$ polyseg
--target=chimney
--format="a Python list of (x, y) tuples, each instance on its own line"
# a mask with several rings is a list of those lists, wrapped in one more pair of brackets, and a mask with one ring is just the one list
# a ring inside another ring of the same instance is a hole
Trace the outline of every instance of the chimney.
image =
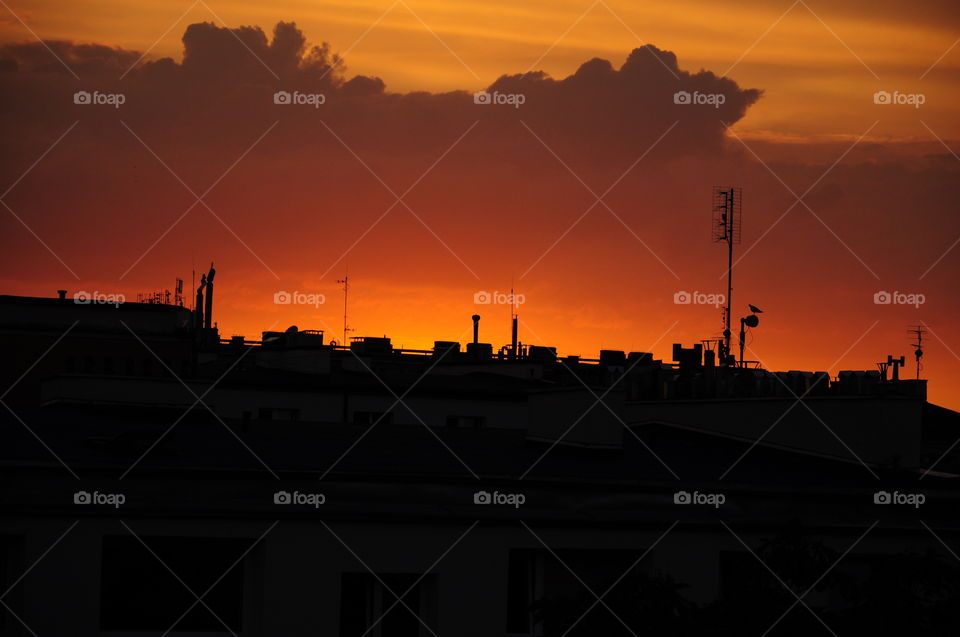
[(61, 300), (65, 300), (66, 298), (67, 290), (59, 289), (61, 290), (57, 290), (57, 294), (59, 299)]
[(214, 279), (216, 272), (212, 263), (206, 279), (207, 285), (204, 314), (204, 327), (211, 330), (212, 324), (212, 312), (214, 289)]
[(473, 326), (473, 343), (476, 345), (479, 339), (479, 327), (480, 315), (475, 314), (472, 316)]

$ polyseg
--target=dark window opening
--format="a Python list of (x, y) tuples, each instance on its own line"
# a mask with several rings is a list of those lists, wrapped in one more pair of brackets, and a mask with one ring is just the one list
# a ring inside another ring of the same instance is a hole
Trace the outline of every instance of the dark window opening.
[(381, 424), (392, 424), (392, 412), (387, 413), (374, 411), (355, 411), (353, 414), (353, 423), (363, 425), (372, 425), (377, 422)]
[[(340, 616), (339, 636), (344, 637), (354, 637), (365, 634), (371, 637), (424, 637), (436, 632), (437, 600), (437, 575), (422, 576), (415, 574), (386, 574), (375, 576), (369, 573), (343, 573), (341, 579)], [(398, 604), (395, 595), (403, 598), (403, 604)]]
[[(557, 549), (555, 553), (563, 563), (544, 549), (510, 549), (509, 556), (507, 588), (507, 621), (506, 632), (511, 635), (537, 636), (566, 634), (570, 637), (598, 634), (597, 627), (602, 624), (604, 636), (630, 635), (618, 622), (611, 624), (608, 610), (593, 605), (594, 599), (584, 587), (584, 583), (595, 591), (604, 591), (613, 586), (605, 600), (620, 616), (628, 617), (637, 600), (630, 594), (638, 584), (638, 580), (652, 573), (649, 563), (639, 562), (626, 576), (623, 572), (643, 554), (643, 550), (625, 549)], [(578, 575), (573, 576), (567, 567)], [(573, 622), (582, 617), (574, 627)]]
[(486, 422), (486, 418), (482, 416), (472, 416), (448, 415), (446, 419), (446, 426), (452, 428), (475, 429), (483, 428)]
[(300, 410), (291, 408), (259, 408), (258, 412), (259, 420), (284, 421), (290, 422), (299, 420), (300, 416)]
[(3, 601), (8, 608), (0, 607), (0, 633), (5, 634), (7, 630), (20, 626), (19, 622), (11, 616), (11, 612), (23, 617), (23, 586), (15, 586), (11, 589), (24, 570), (22, 550), (22, 538), (10, 535), (0, 535), (0, 590), (4, 596)]
[[(230, 567), (248, 548), (252, 540), (238, 539), (145, 536), (141, 538), (150, 551), (136, 537), (130, 536), (104, 536), (102, 556), (100, 630), (187, 631), (237, 632), (242, 629), (244, 561)], [(196, 600), (183, 583), (199, 595), (210, 589), (203, 599), (209, 610), (201, 604), (193, 604)]]

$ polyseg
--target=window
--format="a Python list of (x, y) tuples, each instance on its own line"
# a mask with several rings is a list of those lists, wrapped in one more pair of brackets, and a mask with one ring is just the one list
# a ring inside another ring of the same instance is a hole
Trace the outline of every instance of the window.
[[(375, 576), (369, 573), (343, 573), (341, 579), (340, 618), (339, 636), (344, 637), (355, 637), (366, 634), (370, 637), (424, 637), (436, 632), (437, 600), (437, 575), (387, 574)], [(397, 603), (397, 596), (402, 597), (403, 604)]]
[(539, 635), (543, 632), (535, 626), (532, 608), (535, 602), (543, 597), (543, 553), (536, 550), (516, 549), (510, 551), (508, 571), (507, 600), (507, 633), (521, 635)]
[(7, 629), (21, 625), (11, 616), (11, 611), (22, 617), (23, 613), (23, 589), (20, 585), (10, 589), (21, 575), (25, 568), (22, 562), (22, 538), (9, 535), (0, 535), (0, 594), (4, 594), (3, 602), (11, 609), (0, 607), (0, 633), (5, 634)]
[(728, 600), (742, 596), (749, 591), (760, 582), (765, 582), (767, 573), (762, 565), (755, 558), (745, 551), (721, 551), (719, 555), (719, 594), (723, 599)]
[[(100, 620), (101, 630), (182, 631), (208, 631), (220, 633), (239, 632), (242, 628), (244, 562), (250, 557), (230, 568), (251, 544), (251, 539), (141, 536), (145, 546), (134, 536), (104, 536), (102, 552), (101, 595)], [(210, 611), (201, 604), (194, 605), (195, 599), (178, 578), (199, 595), (213, 586), (203, 598)]]
[(453, 428), (478, 429), (484, 426), (486, 421), (486, 418), (482, 416), (470, 416), (448, 415), (446, 421), (447, 427)]
[[(629, 617), (630, 608), (637, 602), (630, 592), (638, 586), (638, 580), (652, 573), (646, 560), (636, 565), (627, 575), (623, 574), (642, 554), (642, 550), (626, 549), (556, 549), (555, 553), (563, 563), (544, 549), (510, 549), (507, 586), (507, 634), (512, 635), (537, 636), (567, 634), (571, 637), (596, 634), (611, 635), (629, 634), (616, 625), (606, 626), (603, 631), (596, 630), (597, 624), (610, 621), (609, 611), (598, 605), (593, 607), (594, 598), (584, 587), (583, 582), (595, 591), (605, 591), (617, 582), (604, 601), (620, 616)], [(592, 606), (589, 614), (582, 613)], [(578, 575), (573, 576), (567, 567)]]
[(295, 421), (299, 420), (300, 413), (299, 409), (285, 408), (259, 408), (258, 413), (260, 420), (285, 421)]
[(353, 423), (363, 425), (372, 425), (379, 421), (380, 424), (391, 424), (392, 420), (392, 412), (384, 414), (384, 412), (368, 411), (355, 411), (353, 415)]

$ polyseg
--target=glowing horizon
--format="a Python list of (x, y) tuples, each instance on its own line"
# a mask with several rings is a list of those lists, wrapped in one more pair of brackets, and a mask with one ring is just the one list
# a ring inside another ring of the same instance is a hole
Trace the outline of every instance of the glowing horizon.
[[(66, 9), (46, 0), (28, 5), (14, 2), (0, 24), (1, 60), (14, 59), (1, 78), (16, 97), (2, 120), (12, 144), (2, 169), (8, 185), (3, 292), (51, 297), (56, 289), (138, 292), (167, 287), (213, 260), (219, 268), (214, 315), (224, 337), (298, 325), (337, 337), (342, 319), (337, 285), (350, 258), (352, 335), (390, 335), (397, 346), (426, 350), (436, 340), (466, 340), (472, 313), (482, 314), (481, 340), (498, 345), (509, 341), (509, 308), (474, 305), (475, 292), (516, 289), (528, 297), (520, 309), (522, 341), (593, 358), (601, 348), (649, 352), (668, 361), (670, 345), (717, 337), (721, 313), (714, 307), (673, 304), (674, 293), (725, 290), (723, 250), (709, 242), (710, 188), (717, 183), (744, 186), (744, 238), (735, 275), (734, 318), (751, 302), (766, 310), (750, 347), (770, 369), (871, 369), (888, 354), (911, 356), (907, 326), (922, 323), (931, 327), (924, 372), (933, 402), (960, 409), (959, 302), (952, 290), (960, 255), (956, 214), (960, 48), (954, 47), (957, 19), (948, 2), (933, 2), (927, 11), (855, 0), (840, 5), (751, 3), (733, 8), (697, 0), (652, 8), (621, 2), (450, 5), (438, 2), (289, 3), (271, 8), (249, 2), (174, 7), (154, 1), (129, 5), (84, 0)], [(284, 47), (260, 51), (282, 67), (282, 82), (221, 28), (255, 24), (272, 42), (274, 25), (294, 19), (300, 31), (285, 30), (283, 45), (330, 43), (330, 54), (344, 54), (346, 70), (332, 85)], [(288, 86), (322, 86), (330, 99), (320, 110), (276, 106), (269, 95)], [(475, 105), (468, 93), (496, 84), (502, 90), (523, 90), (528, 99), (522, 108)], [(119, 110), (75, 105), (75, 90), (125, 90), (131, 97)], [(677, 89), (704, 90), (723, 89), (724, 108), (683, 107), (670, 99)], [(326, 295), (326, 303), (316, 308), (272, 303), (280, 290)], [(74, 79), (19, 20), (78, 64), (89, 66)], [(924, 294), (923, 306), (873, 303), (879, 291)], [(186, 68), (183, 38), (189, 24), (214, 23), (190, 35), (198, 66)], [(924, 95), (921, 104), (880, 104), (876, 93)], [(677, 69), (666, 69), (637, 47), (648, 43)], [(71, 42), (105, 45), (90, 60)], [(543, 69), (553, 80), (521, 73)]]

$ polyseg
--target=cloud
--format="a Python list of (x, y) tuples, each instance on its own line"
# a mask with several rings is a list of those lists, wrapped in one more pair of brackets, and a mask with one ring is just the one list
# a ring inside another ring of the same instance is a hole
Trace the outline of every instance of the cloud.
[(68, 65), (77, 75), (106, 76), (121, 73), (135, 63), (141, 55), (137, 52), (99, 44), (87, 44), (58, 40), (43, 42), (7, 43), (0, 45), (0, 62), (5, 70), (47, 75), (63, 75), (73, 78), (63, 64)]
[(618, 70), (607, 60), (595, 58), (582, 64), (574, 74), (557, 81), (541, 72), (501, 77), (487, 90), (523, 94), (526, 98), (521, 116), (543, 133), (544, 138), (583, 152), (598, 151), (590, 155), (642, 151), (675, 123), (682, 124), (664, 145), (672, 154), (717, 151), (723, 143), (725, 128), (741, 119), (762, 94), (757, 89), (741, 89), (734, 80), (719, 77), (708, 71), (690, 73), (679, 68), (675, 54), (650, 45), (633, 50)]
[[(648, 45), (631, 52), (618, 70), (607, 60), (593, 59), (583, 64), (574, 75), (556, 80), (541, 72), (501, 76), (487, 91), (522, 95), (522, 106), (476, 103), (470, 91), (391, 93), (381, 78), (363, 76), (347, 77), (345, 63), (324, 44), (312, 46), (293, 22), (278, 22), (269, 38), (259, 27), (224, 28), (207, 22), (188, 25), (183, 35), (184, 55), (181, 63), (168, 58), (144, 61), (126, 74), (142, 55), (136, 52), (95, 44), (49, 42), (51, 49), (80, 76), (79, 89), (120, 92), (126, 96), (122, 112), (76, 108), (69, 98), (79, 85), (41, 43), (0, 45), (0, 81), (16, 92), (19, 115), (35, 120), (57, 121), (81, 115), (104, 127), (115, 123), (118, 118), (148, 126), (167, 126), (171, 121), (186, 126), (182, 142), (212, 149), (202, 131), (211, 129), (229, 136), (241, 121), (265, 121), (279, 116), (291, 131), (314, 127), (320, 117), (342, 132), (359, 148), (371, 152), (403, 146), (432, 154), (442, 149), (473, 121), (483, 122), (489, 145), (515, 146), (517, 131), (528, 128), (559, 151), (587, 159), (639, 154), (676, 122), (684, 124), (658, 145), (657, 155), (668, 156), (717, 150), (724, 140), (724, 127), (741, 119), (760, 96), (759, 90), (740, 88), (735, 81), (704, 71), (692, 74), (679, 68), (675, 54)], [(321, 93), (325, 99), (322, 111), (308, 108), (277, 109), (272, 97), (277, 90)], [(674, 96), (678, 91), (690, 95), (719, 95), (719, 105), (677, 104)], [(303, 135), (292, 131), (289, 141), (293, 144)]]

